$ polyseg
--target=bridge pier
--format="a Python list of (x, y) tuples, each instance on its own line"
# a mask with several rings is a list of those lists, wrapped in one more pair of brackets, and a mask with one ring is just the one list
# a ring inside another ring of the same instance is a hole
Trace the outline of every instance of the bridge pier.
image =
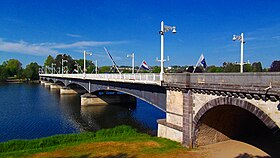
[(135, 105), (136, 101), (136, 98), (130, 95), (126, 94), (115, 94), (117, 93), (106, 95), (108, 94), (100, 95), (95, 95), (87, 93), (83, 95), (81, 95), (81, 104), (82, 106), (97, 105), (101, 105), (118, 104), (125, 104), (125, 105), (129, 104), (131, 105)]
[(40, 84), (43, 85), (45, 84), (45, 81), (41, 80), (40, 79)]
[(60, 89), (60, 95), (69, 95), (78, 94), (78, 92), (68, 87), (63, 87), (61, 88)]
[(49, 86), (53, 83), (48, 82), (44, 82), (44, 86), (47, 87), (51, 87)]
[(192, 121), (193, 121), (192, 110), (193, 106), (192, 101), (191, 91), (187, 90), (169, 89), (167, 89), (166, 98), (166, 119), (162, 119), (158, 120), (158, 136), (161, 137), (170, 139), (181, 143), (188, 147), (192, 147), (193, 145), (193, 132)]
[(50, 89), (61, 89), (63, 87), (59, 85), (53, 83), (53, 84), (50, 85)]

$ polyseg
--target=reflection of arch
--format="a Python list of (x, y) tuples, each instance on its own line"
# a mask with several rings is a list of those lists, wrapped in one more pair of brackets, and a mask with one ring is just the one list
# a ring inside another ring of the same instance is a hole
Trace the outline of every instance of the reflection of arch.
[(94, 94), (95, 94), (99, 92), (106, 91), (112, 91), (124, 93), (135, 97), (136, 98), (138, 98), (150, 104), (163, 111), (165, 111), (165, 109), (164, 109), (158, 105), (157, 105), (150, 101), (144, 98), (132, 93), (122, 90), (120, 90), (116, 88), (111, 88), (108, 90), (107, 90), (103, 89), (105, 90), (101, 89), (97, 90), (91, 93)]
[(194, 125), (196, 126), (198, 125), (200, 120), (204, 114), (208, 112), (210, 110), (216, 107), (224, 105), (230, 105), (239, 107), (251, 113), (261, 120), (269, 129), (275, 130), (275, 131), (279, 129), (279, 128), (277, 125), (269, 116), (256, 106), (247, 101), (238, 99), (237, 98), (223, 97), (219, 97), (221, 98), (214, 99), (206, 103), (197, 113), (194, 118)]

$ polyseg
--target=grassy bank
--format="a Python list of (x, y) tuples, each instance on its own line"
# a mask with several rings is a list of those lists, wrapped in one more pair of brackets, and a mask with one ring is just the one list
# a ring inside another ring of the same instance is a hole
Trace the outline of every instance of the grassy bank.
[(144, 157), (159, 155), (159, 156), (166, 153), (170, 156), (171, 153), (177, 154), (181, 152), (186, 152), (187, 150), (177, 143), (172, 141), (160, 138), (150, 136), (146, 134), (139, 133), (134, 129), (130, 127), (126, 126), (120, 126), (115, 128), (109, 129), (101, 130), (97, 132), (92, 132), (76, 134), (57, 135), (45, 138), (36, 139), (32, 140), (14, 140), (2, 143), (0, 143), (0, 157), (106, 157), (110, 156), (117, 157)]

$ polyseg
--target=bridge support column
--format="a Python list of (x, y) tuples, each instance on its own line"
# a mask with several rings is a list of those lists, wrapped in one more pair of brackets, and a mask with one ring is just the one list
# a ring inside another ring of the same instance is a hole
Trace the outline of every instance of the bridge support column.
[(61, 89), (62, 87), (62, 86), (55, 84), (51, 84), (50, 87), (50, 89)]
[(66, 87), (62, 87), (61, 89), (60, 87), (60, 95), (65, 95), (78, 94), (76, 91), (70, 88)]
[(45, 84), (45, 81), (41, 80), (40, 79), (40, 84), (43, 85)]
[(95, 105), (101, 105), (118, 104), (131, 105), (135, 105), (136, 101), (136, 98), (132, 96), (125, 94), (119, 94), (101, 95), (94, 95), (87, 93), (81, 96), (81, 104), (82, 106)]
[(44, 85), (46, 87), (50, 87), (51, 84), (53, 84), (49, 82), (45, 82)]
[(192, 109), (193, 105), (192, 102), (191, 91), (174, 89), (176, 90), (168, 89), (166, 95), (167, 93), (166, 100), (166, 119), (164, 119), (158, 120), (158, 136), (166, 138), (182, 143), (188, 147), (192, 147), (193, 132), (192, 123)]

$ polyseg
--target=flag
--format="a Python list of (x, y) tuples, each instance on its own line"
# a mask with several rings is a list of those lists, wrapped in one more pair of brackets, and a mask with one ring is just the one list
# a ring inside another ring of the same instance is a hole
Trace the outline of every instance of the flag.
[(199, 59), (199, 62), (198, 63), (205, 68), (207, 67), (206, 61), (204, 56), (203, 55), (202, 53)]
[(144, 60), (141, 65), (141, 69), (142, 68), (146, 70), (149, 70), (149, 68), (146, 62)]

